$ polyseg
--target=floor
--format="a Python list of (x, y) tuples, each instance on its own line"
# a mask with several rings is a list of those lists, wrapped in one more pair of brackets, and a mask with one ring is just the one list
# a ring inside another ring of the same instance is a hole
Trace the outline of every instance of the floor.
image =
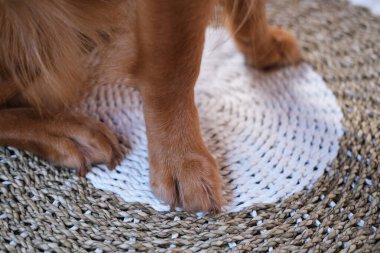
[(376, 15), (380, 15), (380, 0), (350, 0), (351, 3), (355, 5), (362, 6), (367, 8), (370, 9), (371, 12)]

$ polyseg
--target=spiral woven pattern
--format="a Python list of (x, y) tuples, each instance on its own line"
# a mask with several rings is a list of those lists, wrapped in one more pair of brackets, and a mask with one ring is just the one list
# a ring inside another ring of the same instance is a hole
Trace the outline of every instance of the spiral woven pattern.
[(280, 203), (270, 204), (253, 204), (239, 212), (222, 213), (214, 216), (205, 216), (180, 212), (159, 212), (147, 205), (126, 202), (116, 195), (97, 189), (86, 179), (77, 177), (67, 169), (56, 168), (29, 154), (8, 148), (0, 150), (0, 251), (95, 252), (153, 251), (166, 252), (222, 252), (229, 251), (244, 252), (307, 252), (311, 250), (315, 252), (378, 252), (380, 248), (380, 219), (379, 215), (380, 201), (380, 166), (379, 162), (380, 146), (380, 53), (379, 35), (380, 31), (380, 19), (364, 9), (351, 6), (344, 1), (300, 0), (284, 0), (280, 1), (270, 1), (268, 11), (272, 23), (294, 31), (299, 39), (303, 50), (305, 62), (311, 65), (333, 92), (343, 113), (344, 134), (340, 140), (338, 153), (332, 162), (331, 169), (324, 172), (312, 186), (295, 193)]
[[(342, 113), (333, 94), (326, 86), (321, 77), (305, 64), (269, 72), (256, 71), (245, 65), (243, 56), (236, 48), (226, 30), (210, 28), (207, 32), (205, 50), (199, 80), (196, 86), (196, 99), (199, 112), (203, 136), (209, 148), (218, 161), (223, 184), (225, 202), (224, 211), (238, 211), (257, 203), (275, 203), (306, 187), (310, 187), (324, 171), (330, 169), (330, 163), (338, 152), (339, 140), (343, 133), (341, 122)], [(170, 207), (161, 202), (152, 194), (149, 185), (149, 167), (146, 136), (141, 99), (137, 91), (127, 87), (126, 81), (115, 84), (101, 84), (95, 87), (84, 102), (82, 110), (106, 123), (124, 140), (125, 158), (115, 171), (110, 171), (104, 166), (96, 166), (87, 177), (95, 187), (117, 193), (127, 202), (147, 203), (158, 211), (169, 211)]]

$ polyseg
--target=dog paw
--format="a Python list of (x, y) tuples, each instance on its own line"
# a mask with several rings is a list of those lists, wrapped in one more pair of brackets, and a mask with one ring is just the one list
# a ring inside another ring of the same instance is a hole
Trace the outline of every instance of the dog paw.
[(151, 172), (150, 179), (152, 189), (156, 196), (168, 203), (172, 210), (176, 207), (181, 207), (186, 211), (192, 212), (197, 211), (206, 211), (212, 213), (217, 213), (221, 211), (223, 200), (221, 190), (221, 180), (215, 160), (207, 153), (202, 155), (198, 154), (189, 153), (184, 155), (178, 154), (171, 154), (170, 157), (160, 157), (158, 161), (151, 161)]
[[(240, 47), (245, 55), (247, 63), (253, 67), (261, 69), (265, 69), (298, 63), (301, 59), (301, 55), (299, 46), (297, 41), (295, 37), (290, 33), (284, 30), (277, 28), (270, 28), (270, 38), (258, 47), (252, 47), (244, 49), (244, 47), (248, 47), (247, 43), (240, 43)], [(251, 43), (255, 43), (254, 41)]]
[(48, 160), (58, 165), (71, 168), (75, 168), (80, 176), (85, 176), (88, 172), (93, 164), (107, 164), (109, 169), (114, 169), (120, 162), (122, 158), (122, 154), (119, 148), (118, 142), (113, 132), (107, 126), (100, 122), (91, 118), (80, 115), (72, 114), (57, 117), (43, 125), (43, 132), (40, 137), (40, 153)]

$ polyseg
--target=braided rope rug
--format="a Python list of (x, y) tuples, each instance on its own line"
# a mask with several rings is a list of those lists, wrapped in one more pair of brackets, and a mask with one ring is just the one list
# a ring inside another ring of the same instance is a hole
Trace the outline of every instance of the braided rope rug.
[[(380, 19), (373, 16), (366, 10), (350, 6), (344, 1), (301, 1), (285, 0), (270, 2), (268, 10), (273, 23), (293, 30), (300, 40), (306, 62), (312, 66), (313, 70), (305, 64), (265, 74), (253, 70), (255, 92), (260, 92), (259, 85), (272, 86), (272, 94), (279, 95), (274, 90), (276, 85), (269, 82), (279, 76), (283, 79), (294, 80), (291, 73), (299, 71), (302, 77), (295, 87), (310, 87), (304, 92), (301, 88), (295, 95), (302, 97), (300, 93), (325, 95), (325, 103), (330, 105), (325, 115), (321, 115), (311, 109), (312, 115), (337, 131), (327, 132), (331, 143), (327, 158), (317, 160), (320, 166), (304, 175), (309, 178), (299, 188), (291, 190), (283, 185), (285, 192), (268, 192), (277, 186), (273, 183), (268, 189), (245, 199), (243, 206), (231, 199), (228, 211), (214, 216), (206, 216), (181, 212), (159, 212), (148, 205), (126, 202), (114, 194), (97, 189), (87, 180), (76, 176), (65, 169), (58, 169), (31, 155), (11, 148), (0, 149), (0, 250), (11, 251), (55, 251), (59, 252), (82, 251), (187, 251), (280, 251), (289, 252), (312, 249), (316, 252), (361, 251), (367, 252), (380, 250), (380, 213), (379, 175), (380, 133), (380, 88), (379, 84), (380, 58), (379, 51)], [(207, 144), (217, 147), (232, 138), (227, 134), (220, 139), (221, 144), (213, 143), (213, 139), (208, 137), (207, 118), (214, 113), (205, 113), (202, 122)], [(335, 101), (323, 82), (314, 71), (322, 76), (328, 87), (332, 90), (343, 113), (344, 134), (340, 140), (339, 110), (335, 110)], [(256, 107), (251, 111), (254, 122), (261, 122), (262, 108), (269, 108), (256, 103), (254, 98), (250, 97)], [(129, 138), (133, 136), (132, 131), (126, 135), (126, 142), (132, 150), (136, 150), (142, 140)], [(228, 42), (224, 52), (224, 46), (217, 47), (208, 60), (212, 61), (214, 54), (228, 53)], [(224, 83), (211, 91), (221, 95), (229, 88)], [(292, 177), (298, 178), (301, 163), (294, 162)], [(275, 115), (288, 110), (280, 106), (267, 109)], [(104, 173), (101, 167), (88, 177), (95, 184), (97, 175)], [(207, 94), (206, 83), (203, 89), (201, 77), (197, 94)], [(315, 103), (311, 108), (322, 109), (326, 105)], [(201, 97), (197, 97), (198, 105), (206, 107)], [(258, 130), (256, 123), (249, 131), (249, 135)], [(217, 148), (211, 151), (222, 161)], [(310, 127), (310, 132), (317, 136), (318, 130)], [(145, 158), (145, 151), (141, 148), (140, 159)], [(164, 208), (161, 204), (151, 204), (157, 209)], [(230, 57), (232, 62), (241, 60)], [(142, 116), (134, 115), (133, 119), (137, 119)], [(237, 111), (230, 114), (247, 113)], [(339, 142), (339, 149), (333, 145)], [(257, 166), (248, 163), (243, 166)], [(230, 75), (231, 80), (238, 78)], [(141, 105), (134, 103), (137, 109)], [(267, 126), (269, 132), (273, 127)], [(281, 86), (277, 89), (288, 89)]]

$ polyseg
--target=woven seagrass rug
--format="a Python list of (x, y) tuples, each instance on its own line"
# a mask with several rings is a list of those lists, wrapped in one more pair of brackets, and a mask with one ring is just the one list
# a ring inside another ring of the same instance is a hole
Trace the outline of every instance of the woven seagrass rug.
[(344, 1), (270, 1), (268, 8), (271, 23), (292, 30), (300, 40), (305, 60), (302, 64), (265, 73), (244, 67), (244, 60), (223, 31), (209, 30), (201, 73), (196, 92), (204, 139), (218, 161), (224, 182), (224, 192), (227, 202), (223, 213), (213, 216), (180, 212), (166, 212), (167, 207), (153, 196), (148, 187), (145, 131), (138, 92), (124, 87), (122, 82), (114, 84), (99, 84), (84, 103), (82, 110), (102, 119), (116, 131), (125, 148), (125, 159), (115, 172), (109, 172), (101, 166), (96, 166), (86, 179), (78, 177), (67, 169), (53, 167), (35, 156), (10, 148), (0, 148), (0, 251), (18, 251), (75, 252), (80, 251), (111, 252), (122, 251), (229, 251), (292, 252), (296, 251), (333, 252), (373, 251), (380, 250), (380, 163), (380, 18), (374, 16), (367, 10), (349, 5)]

